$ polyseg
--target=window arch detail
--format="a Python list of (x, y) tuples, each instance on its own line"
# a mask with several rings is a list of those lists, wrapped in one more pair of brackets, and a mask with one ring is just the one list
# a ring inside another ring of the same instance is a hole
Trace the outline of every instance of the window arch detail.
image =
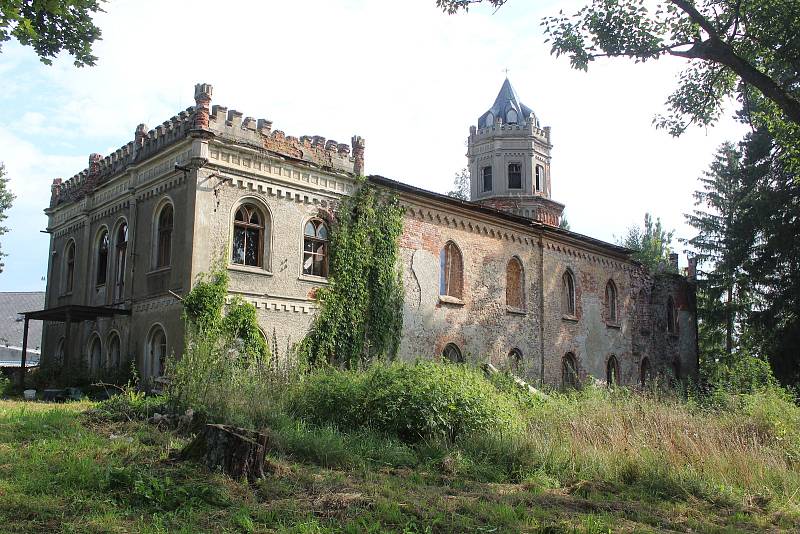
[(619, 319), (618, 317), (617, 298), (617, 290), (613, 280), (609, 280), (606, 286), (605, 293), (606, 314), (608, 323), (617, 323)]
[(566, 270), (562, 277), (562, 313), (569, 316), (576, 316), (575, 280), (571, 270)]
[(171, 202), (166, 202), (161, 206), (156, 219), (155, 246), (155, 268), (162, 268), (171, 266), (172, 237), (174, 226), (174, 209)]
[(329, 230), (326, 222), (319, 218), (312, 218), (304, 224), (303, 257), (302, 272), (306, 275), (324, 277), (328, 277), (329, 255)]
[(267, 259), (268, 246), (267, 237), (269, 233), (269, 227), (270, 219), (268, 213), (261, 207), (251, 202), (245, 202), (238, 206), (233, 217), (233, 233), (231, 257), (231, 263), (241, 265), (266, 268), (268, 264)]
[(512, 257), (507, 264), (506, 273), (506, 298), (507, 306), (519, 310), (525, 310), (525, 290), (524, 269), (521, 261), (516, 257)]
[(562, 359), (562, 388), (577, 388), (579, 385), (577, 361), (574, 354), (570, 352), (566, 353)]
[(452, 241), (448, 241), (440, 252), (440, 295), (454, 297), (460, 299), (463, 297), (463, 261), (461, 252), (457, 245)]

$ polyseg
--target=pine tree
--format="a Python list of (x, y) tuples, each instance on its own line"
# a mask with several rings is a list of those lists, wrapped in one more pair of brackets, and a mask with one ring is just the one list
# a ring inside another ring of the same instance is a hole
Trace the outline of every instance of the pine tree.
[(632, 257), (647, 267), (652, 273), (661, 268), (669, 270), (669, 257), (674, 230), (666, 231), (658, 217), (654, 222), (650, 214), (646, 213), (644, 219), (644, 226), (640, 227), (636, 225), (629, 227), (624, 237), (617, 240), (618, 244), (632, 250)]

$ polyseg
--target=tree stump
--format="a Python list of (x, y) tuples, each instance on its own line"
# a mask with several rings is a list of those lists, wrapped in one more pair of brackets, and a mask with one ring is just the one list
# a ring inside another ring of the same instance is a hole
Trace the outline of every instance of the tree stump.
[(218, 424), (207, 424), (201, 433), (180, 452), (179, 459), (186, 460), (194, 460), (204, 464), (210, 469), (220, 469), (234, 479), (246, 478), (251, 482), (264, 476), (265, 454), (269, 445), (269, 438), (267, 434), (251, 430)]

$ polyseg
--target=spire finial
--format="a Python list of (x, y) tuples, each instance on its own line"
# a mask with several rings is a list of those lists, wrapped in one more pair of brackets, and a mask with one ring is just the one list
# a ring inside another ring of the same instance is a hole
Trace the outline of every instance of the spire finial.
[(503, 68), (503, 72), (505, 73), (506, 80), (508, 77), (508, 73), (510, 69), (506, 68), (504, 70)]

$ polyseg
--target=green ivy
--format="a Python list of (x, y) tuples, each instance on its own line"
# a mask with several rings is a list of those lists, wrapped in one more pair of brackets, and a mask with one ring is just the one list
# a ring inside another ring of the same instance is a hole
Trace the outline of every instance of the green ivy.
[(218, 262), (209, 273), (202, 273), (193, 288), (183, 300), (184, 310), (184, 318), (188, 325), (189, 336), (223, 336), (239, 345), (240, 352), (263, 362), (269, 361), (270, 351), (267, 343), (259, 328), (255, 306), (236, 296), (227, 307), (227, 313), (222, 314), (226, 307), (225, 300), (228, 293), (229, 277), (223, 262)]
[(312, 367), (329, 364), (351, 368), (356, 368), (375, 359), (393, 359), (397, 352), (402, 328), (403, 291), (398, 258), (399, 253), (398, 242), (403, 226), (403, 210), (395, 195), (379, 191), (371, 184), (362, 181), (356, 193), (343, 199), (338, 208), (331, 235), (329, 285), (318, 290), (317, 299), (320, 307), (309, 332), (301, 343), (299, 352)]

